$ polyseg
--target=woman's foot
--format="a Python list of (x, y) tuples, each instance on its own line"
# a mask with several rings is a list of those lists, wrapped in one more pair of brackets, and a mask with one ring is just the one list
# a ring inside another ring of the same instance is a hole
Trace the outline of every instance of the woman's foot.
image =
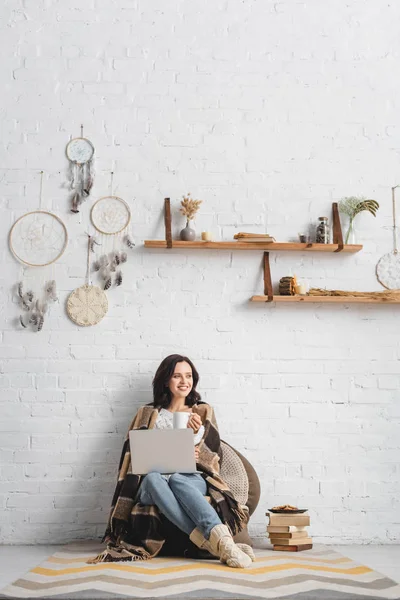
[[(190, 536), (191, 541), (201, 548), (205, 549), (212, 554), (219, 557), (222, 562), (233, 568), (246, 568), (250, 566), (253, 560), (250, 555), (245, 552), (242, 548), (235, 544), (229, 530), (226, 525), (222, 524), (214, 527), (211, 531), (209, 540), (206, 540), (198, 529), (193, 530)], [(254, 555), (250, 546), (243, 545)]]

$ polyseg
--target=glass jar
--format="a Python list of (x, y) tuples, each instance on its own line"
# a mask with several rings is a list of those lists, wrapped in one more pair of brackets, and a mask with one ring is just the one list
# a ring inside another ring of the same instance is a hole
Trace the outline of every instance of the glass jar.
[(328, 244), (329, 242), (329, 231), (328, 218), (326, 217), (319, 217), (319, 223), (316, 230), (316, 243), (324, 244)]

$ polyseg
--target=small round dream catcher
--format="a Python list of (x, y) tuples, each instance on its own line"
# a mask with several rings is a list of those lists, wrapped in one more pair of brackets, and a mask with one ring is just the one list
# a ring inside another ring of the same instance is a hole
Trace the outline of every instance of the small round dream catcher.
[(93, 270), (99, 273), (102, 283), (103, 289), (108, 290), (113, 285), (120, 286), (123, 280), (122, 269), (122, 265), (127, 262), (128, 256), (125, 249), (132, 249), (135, 245), (130, 232), (131, 214), (129, 206), (122, 198), (112, 195), (112, 191), (113, 173), (111, 173), (110, 196), (103, 197), (96, 201), (91, 210), (91, 220), (94, 227), (100, 235), (101, 241), (92, 243), (92, 250), (95, 251), (95, 244), (101, 249), (101, 255), (97, 257), (93, 264)]
[(382, 256), (378, 262), (376, 268), (376, 273), (378, 281), (387, 289), (400, 289), (400, 254), (397, 245), (396, 207), (395, 204), (395, 191), (398, 186), (398, 185), (392, 187), (392, 207), (393, 229), (393, 251)]
[(87, 327), (94, 325), (100, 322), (106, 314), (108, 310), (108, 300), (104, 291), (99, 287), (91, 284), (90, 273), (90, 256), (93, 246), (93, 238), (88, 235), (87, 258), (87, 264), (85, 281), (84, 285), (74, 290), (67, 299), (67, 313), (70, 319), (78, 325)]
[(81, 137), (71, 139), (67, 145), (66, 150), (67, 157), (70, 162), (68, 178), (69, 184), (69, 188), (72, 192), (71, 197), (71, 211), (75, 213), (79, 213), (79, 207), (89, 195), (93, 184), (93, 177), (94, 173), (93, 160), (95, 150), (93, 144), (87, 139), (83, 137), (83, 126), (81, 126)]
[(26, 214), (19, 218), (12, 227), (9, 234), (9, 246), (12, 253), (21, 265), (19, 281), (16, 287), (17, 299), (22, 311), (19, 321), (22, 327), (38, 331), (42, 329), (49, 304), (57, 300), (57, 293), (54, 272), (54, 264), (63, 254), (67, 246), (68, 238), (66, 227), (59, 217), (42, 209), (42, 196), (43, 172), (41, 172), (40, 193), (40, 209)]

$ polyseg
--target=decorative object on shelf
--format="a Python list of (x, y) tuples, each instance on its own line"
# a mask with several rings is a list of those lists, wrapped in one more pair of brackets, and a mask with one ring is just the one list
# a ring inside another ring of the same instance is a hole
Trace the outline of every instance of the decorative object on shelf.
[(242, 232), (237, 233), (233, 236), (235, 240), (248, 243), (271, 243), (275, 242), (275, 238), (267, 234), (248, 233)]
[(344, 197), (339, 203), (339, 211), (349, 217), (349, 223), (347, 232), (345, 238), (345, 244), (356, 244), (356, 236), (354, 226), (354, 219), (360, 212), (367, 211), (371, 213), (376, 218), (376, 213), (379, 207), (379, 203), (377, 201), (363, 197)]
[(400, 290), (382, 291), (369, 292), (367, 291), (356, 291), (334, 290), (328, 290), (320, 288), (311, 288), (308, 293), (309, 296), (325, 296), (348, 297), (371, 298), (376, 298), (396, 300), (396, 299), (400, 300)]
[(393, 251), (382, 256), (378, 262), (376, 268), (376, 275), (378, 280), (382, 286), (388, 289), (396, 289), (400, 288), (400, 256), (397, 244), (396, 204), (395, 190), (400, 186), (398, 185), (392, 187), (392, 198), (393, 240)]
[[(103, 286), (103, 290), (108, 290), (113, 284), (118, 287), (122, 285), (123, 278), (121, 266), (128, 261), (128, 257), (127, 253), (123, 248), (131, 249), (135, 246), (130, 229), (131, 217), (131, 212), (129, 206), (122, 198), (113, 195), (113, 179), (114, 173), (111, 171), (110, 186), (110, 195), (103, 197), (96, 201), (91, 210), (91, 220), (93, 225), (101, 236), (101, 242), (97, 244), (101, 250), (102, 254), (96, 258), (93, 264), (93, 270), (99, 273)], [(95, 247), (91, 249), (95, 252)]]
[(326, 217), (319, 217), (319, 223), (316, 230), (316, 243), (321, 244), (329, 244), (330, 233), (329, 231), (328, 218)]
[(307, 294), (308, 287), (305, 281), (301, 280), (297, 280), (295, 287), (295, 293), (303, 296)]
[(298, 234), (299, 238), (299, 242), (302, 243), (307, 243), (307, 238), (309, 237), (305, 234), (300, 233)]
[(89, 195), (93, 185), (94, 167), (93, 159), (95, 150), (93, 144), (87, 139), (83, 137), (83, 125), (81, 125), (81, 136), (70, 140), (66, 148), (66, 155), (69, 161), (68, 184), (71, 194), (71, 212), (78, 213), (80, 206)]
[(213, 241), (212, 238), (212, 233), (207, 231), (203, 231), (201, 234), (201, 237), (202, 241), (206, 241), (208, 242)]
[(279, 294), (282, 295), (292, 296), (295, 295), (297, 282), (295, 277), (290, 276), (286, 276), (286, 277), (281, 278), (279, 282)]
[(67, 302), (67, 313), (70, 319), (79, 326), (91, 326), (100, 322), (106, 314), (108, 310), (108, 300), (104, 291), (100, 288), (91, 284), (90, 275), (90, 255), (91, 251), (92, 237), (88, 235), (87, 256), (87, 264), (85, 281), (84, 285), (74, 290), (69, 296)]
[(181, 202), (181, 206), (180, 210), (181, 214), (186, 217), (186, 224), (185, 228), (181, 230), (180, 235), (180, 239), (183, 241), (194, 241), (196, 237), (196, 232), (191, 226), (191, 222), (194, 218), (202, 202), (201, 200), (195, 200), (191, 198), (190, 191), (187, 196), (183, 196), (183, 200)]
[(48, 311), (49, 304), (57, 300), (56, 285), (53, 265), (62, 255), (66, 248), (68, 241), (67, 229), (59, 217), (42, 209), (43, 201), (43, 170), (40, 174), (39, 210), (27, 213), (18, 219), (13, 225), (9, 234), (9, 246), (12, 253), (21, 265), (19, 277), (19, 282), (16, 287), (16, 294), (17, 302), (24, 312), (20, 315), (19, 324), (23, 327), (38, 331), (42, 329), (45, 315)]

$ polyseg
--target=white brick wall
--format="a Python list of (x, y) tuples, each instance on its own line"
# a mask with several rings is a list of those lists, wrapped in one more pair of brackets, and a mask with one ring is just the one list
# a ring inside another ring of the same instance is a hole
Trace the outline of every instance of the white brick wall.
[[(188, 191), (204, 201), (195, 226), (227, 240), (238, 230), (268, 231), (282, 240), (295, 238), (343, 195), (364, 194), (382, 203), (377, 218), (362, 214), (357, 221), (364, 252), (354, 255), (276, 255), (271, 258), (274, 281), (292, 272), (309, 280), (313, 286), (379, 290), (373, 270), (378, 258), (391, 248), (390, 186), (399, 183), (400, 92), (396, 70), (400, 46), (398, 31), (400, 5), (371, 0), (323, 3), (316, 0), (191, 1), (129, 0), (10, 0), (1, 5), (1, 88), (0, 235), (2, 333), (0, 350), (1, 446), (0, 535), (5, 543), (59, 542), (102, 534), (114, 483), (114, 471), (127, 425), (139, 404), (150, 401), (151, 378), (161, 358), (172, 352), (186, 352), (199, 367), (202, 398), (215, 405), (222, 435), (252, 461), (262, 480), (262, 499), (250, 526), (253, 535), (263, 535), (267, 507), (286, 501), (310, 508), (315, 540), (326, 542), (399, 542), (399, 388), (400, 375), (399, 308), (395, 306), (250, 306), (248, 297), (262, 291), (261, 252), (197, 252), (143, 250), (142, 240), (163, 237), (162, 205), (165, 195), (173, 200), (174, 233), (184, 225), (177, 211), (179, 196)], [(110, 291), (110, 313), (96, 328), (78, 329), (63, 313), (67, 294), (83, 281), (89, 201), (78, 216), (68, 213), (64, 149), (69, 137), (78, 135), (81, 122), (96, 147), (97, 174), (92, 199), (108, 193), (110, 169), (115, 171), (115, 192), (131, 204), (137, 245), (126, 268), (123, 289)], [(6, 249), (6, 236), (16, 217), (38, 207), (39, 171), (45, 170), (44, 208), (56, 211), (66, 222), (70, 236), (69, 248), (54, 269), (62, 296), (40, 334), (17, 330), (17, 308), (11, 301), (11, 287), (19, 277), (19, 268)]]

